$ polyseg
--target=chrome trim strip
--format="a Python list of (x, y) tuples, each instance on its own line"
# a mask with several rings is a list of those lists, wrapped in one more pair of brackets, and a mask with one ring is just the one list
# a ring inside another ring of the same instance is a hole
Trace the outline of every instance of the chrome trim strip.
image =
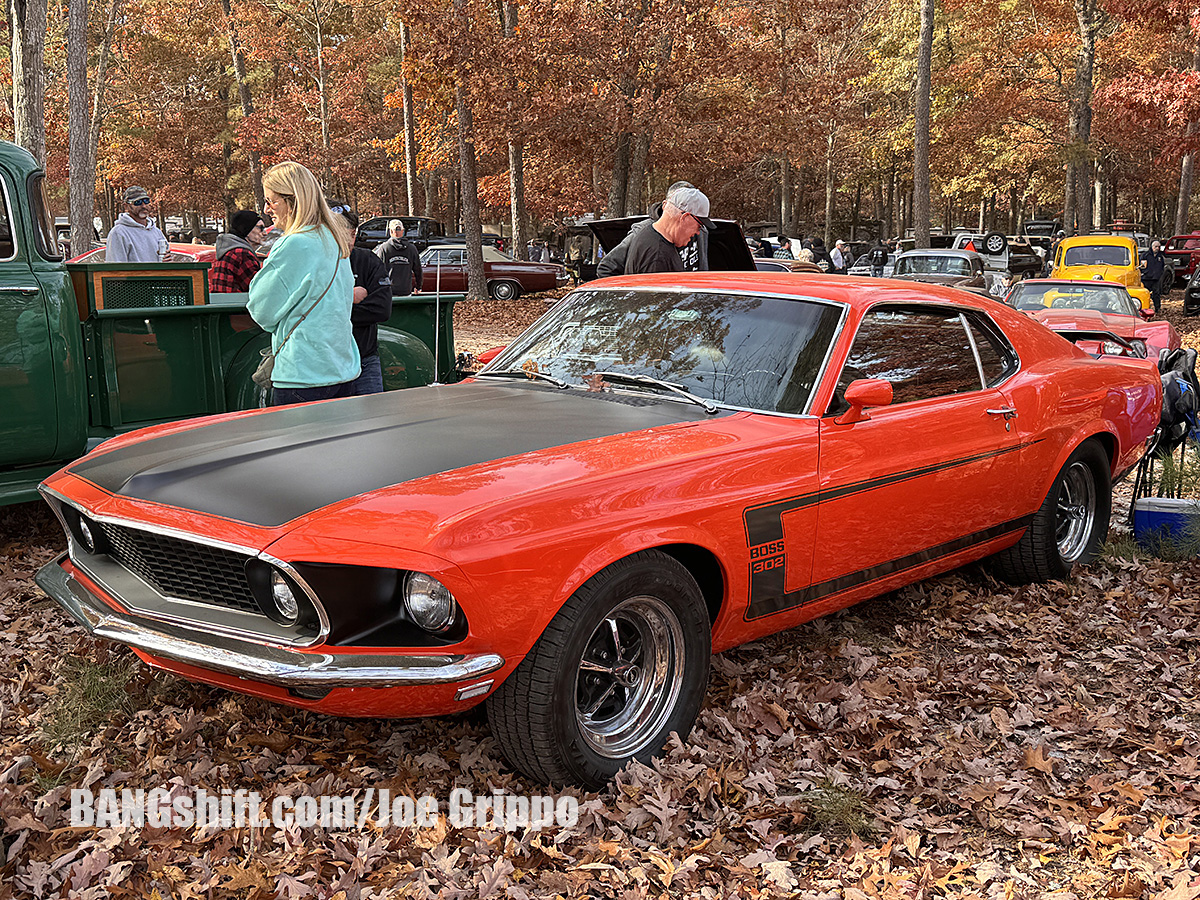
[(203, 643), (182, 629), (171, 626), (153, 628), (137, 618), (114, 612), (62, 568), (65, 552), (37, 571), (36, 583), (93, 636), (117, 642), (165, 659), (255, 681), (286, 687), (378, 687), (447, 684), (474, 679), (502, 668), (506, 662), (499, 654), (361, 654), (303, 653), (271, 645), (234, 640), (210, 633)]
[[(81, 506), (53, 489), (40, 485), (38, 489), (44, 496), (51, 496), (94, 520), (216, 548), (258, 559), (281, 568), (301, 587), (317, 612), (319, 626), (317, 635), (313, 639), (288, 642), (291, 646), (306, 647), (320, 643), (328, 636), (331, 626), (327, 613), (313, 589), (291, 565), (263, 551), (239, 545), (208, 538), (201, 538), (189, 532), (149, 524), (116, 516), (98, 514)], [(56, 508), (56, 513), (68, 537), (68, 546), (72, 562), (116, 597), (124, 601), (129, 602), (82, 560), (68, 527)], [(194, 630), (201, 624), (189, 619), (138, 609), (145, 617), (170, 624), (189, 625)], [(236, 628), (203, 623), (203, 627), (212, 628), (231, 636), (246, 637), (257, 640), (264, 639), (265, 635)], [(126, 570), (155, 594), (170, 602), (188, 605), (196, 605), (194, 601), (162, 594), (130, 570)]]

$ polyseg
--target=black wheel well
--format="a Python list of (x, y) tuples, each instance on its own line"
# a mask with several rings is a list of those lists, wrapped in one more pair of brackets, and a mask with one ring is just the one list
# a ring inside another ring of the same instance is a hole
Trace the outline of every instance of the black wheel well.
[(709, 613), (710, 623), (715, 623), (723, 603), (725, 591), (725, 580), (722, 568), (716, 556), (707, 549), (695, 545), (685, 544), (674, 544), (654, 548), (672, 557), (685, 567), (696, 581), (701, 590)]
[(1108, 460), (1110, 471), (1110, 478), (1113, 474), (1112, 470), (1115, 463), (1117, 452), (1117, 441), (1115, 436), (1108, 432), (1099, 432), (1088, 439), (1095, 440), (1103, 450)]

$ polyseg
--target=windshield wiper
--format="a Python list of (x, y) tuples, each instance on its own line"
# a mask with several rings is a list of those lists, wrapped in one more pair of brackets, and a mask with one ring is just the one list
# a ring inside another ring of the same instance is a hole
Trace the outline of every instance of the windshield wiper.
[(521, 369), (510, 369), (508, 370), (488, 371), (477, 373), (475, 377), (485, 377), (489, 376), (502, 377), (521, 377), (531, 379), (540, 379), (550, 383), (560, 389), (567, 389), (571, 386), (562, 380), (540, 372), (534, 371), (528, 371)]
[(719, 412), (718, 407), (710, 401), (689, 392), (675, 384), (649, 376), (607, 371), (595, 373), (605, 380), (615, 384), (626, 384), (638, 386), (661, 388), (684, 398), (703, 407), (708, 414), (712, 415)]

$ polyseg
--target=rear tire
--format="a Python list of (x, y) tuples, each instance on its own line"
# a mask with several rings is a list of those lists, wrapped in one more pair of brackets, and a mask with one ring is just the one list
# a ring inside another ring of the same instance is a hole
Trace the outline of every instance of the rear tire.
[(540, 783), (554, 785), (575, 784), (599, 789), (633, 758), (646, 763), (661, 751), (672, 731), (686, 737), (692, 726), (706, 690), (711, 654), (711, 630), (707, 608), (695, 580), (677, 560), (660, 551), (644, 551), (606, 567), (578, 589), (555, 616), (529, 653), (487, 702), (489, 723), (503, 755), (517, 770)]
[(1073, 452), (1055, 479), (1045, 499), (1018, 543), (994, 556), (993, 563), (998, 575), (1005, 580), (1014, 583), (1044, 582), (1067, 577), (1075, 563), (1087, 564), (1095, 558), (1106, 540), (1111, 512), (1111, 474), (1107, 455), (1094, 440), (1088, 440)]
[(497, 301), (506, 302), (516, 299), (520, 295), (521, 291), (520, 287), (515, 282), (509, 281), (495, 281), (490, 286), (490, 292), (493, 299)]

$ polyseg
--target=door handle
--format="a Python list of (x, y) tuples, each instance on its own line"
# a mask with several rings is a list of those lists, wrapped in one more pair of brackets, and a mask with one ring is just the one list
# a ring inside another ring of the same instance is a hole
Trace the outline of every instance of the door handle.
[(7, 293), (19, 293), (29, 295), (38, 293), (40, 287), (32, 286), (0, 286), (0, 292)]
[(986, 410), (987, 414), (992, 415), (999, 415), (1003, 416), (1006, 422), (1017, 417), (1018, 413), (1013, 407), (1004, 407)]

